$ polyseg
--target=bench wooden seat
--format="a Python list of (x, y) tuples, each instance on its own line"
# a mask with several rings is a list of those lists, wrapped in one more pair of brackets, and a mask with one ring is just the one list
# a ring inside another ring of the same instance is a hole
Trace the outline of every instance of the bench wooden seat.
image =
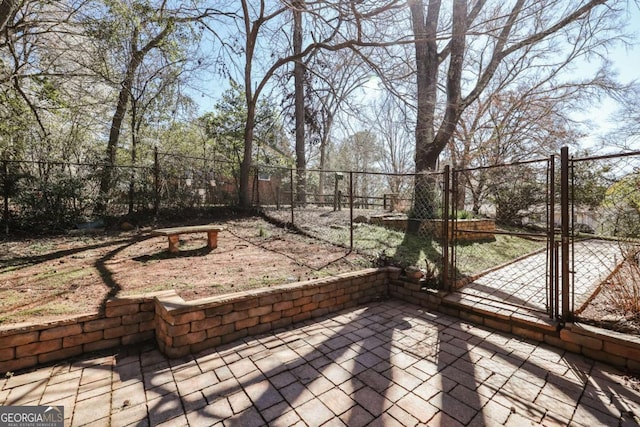
[(152, 235), (167, 236), (169, 245), (169, 252), (174, 253), (179, 253), (179, 235), (184, 234), (206, 232), (208, 240), (207, 247), (214, 250), (217, 246), (217, 238), (218, 232), (222, 231), (227, 228), (223, 226), (210, 224), (211, 225), (185, 226), (181, 227), (165, 228), (153, 230), (151, 233)]

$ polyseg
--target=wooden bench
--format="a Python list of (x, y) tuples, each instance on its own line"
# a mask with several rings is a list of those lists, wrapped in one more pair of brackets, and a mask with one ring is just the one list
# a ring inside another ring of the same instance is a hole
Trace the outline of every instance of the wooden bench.
[(169, 252), (174, 253), (179, 253), (179, 236), (183, 234), (206, 232), (208, 240), (207, 247), (214, 250), (217, 246), (217, 238), (218, 232), (223, 231), (226, 227), (217, 225), (199, 225), (197, 226), (189, 226), (169, 228), (157, 229), (152, 231), (152, 235), (167, 236), (169, 245)]

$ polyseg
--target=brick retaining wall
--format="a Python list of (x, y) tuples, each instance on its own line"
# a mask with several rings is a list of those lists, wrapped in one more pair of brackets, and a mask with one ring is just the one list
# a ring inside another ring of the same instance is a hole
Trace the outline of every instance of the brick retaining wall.
[[(370, 224), (378, 226), (383, 226), (387, 228), (403, 232), (410, 230), (414, 232), (421, 232), (431, 235), (440, 240), (443, 236), (443, 229), (444, 221), (440, 219), (426, 220), (410, 219), (405, 216), (392, 214), (390, 215), (371, 216), (369, 220)], [(495, 239), (495, 233), (496, 229), (495, 220), (491, 219), (462, 219), (456, 220), (457, 228), (455, 235), (455, 239), (462, 241), (478, 241), (491, 240)], [(453, 221), (449, 219), (449, 239), (454, 238), (453, 229)]]
[[(465, 219), (456, 221), (457, 228), (454, 236), (453, 229), (453, 221), (449, 219), (448, 229), (449, 239), (455, 239), (459, 241), (478, 241), (491, 240), (495, 239), (494, 231), (496, 231), (495, 220), (491, 219)], [(444, 224), (442, 220), (422, 220), (420, 227), (420, 231), (424, 231), (432, 235), (437, 239), (441, 239), (444, 234), (443, 228)]]
[(246, 336), (265, 332), (346, 308), (352, 307), (386, 297), (388, 269), (369, 269), (334, 277), (261, 289), (186, 302), (172, 290), (107, 300), (103, 316), (97, 313), (44, 324), (29, 324), (0, 326), (0, 373), (9, 372), (79, 355), (83, 353), (117, 347), (155, 339), (161, 351), (170, 357), (178, 357)]
[(96, 313), (44, 324), (15, 324), (0, 327), (0, 373), (8, 372), (67, 358), (94, 351), (133, 344), (152, 339), (155, 334), (155, 310), (154, 299), (167, 293), (159, 292), (148, 295), (109, 300), (103, 315)]
[(325, 279), (289, 284), (253, 291), (240, 292), (201, 300), (185, 302), (178, 295), (168, 298), (159, 298), (156, 303), (158, 318), (156, 324), (156, 340), (161, 351), (170, 357), (179, 357), (208, 348), (249, 336), (288, 326), (292, 324), (365, 303), (373, 300), (387, 297), (388, 270), (384, 269), (369, 269)]
[(193, 301), (185, 301), (172, 290), (107, 300), (103, 315), (91, 314), (45, 324), (8, 325), (0, 327), (0, 373), (18, 370), (95, 351), (118, 347), (155, 339), (161, 351), (169, 357), (179, 357), (248, 336), (264, 333), (333, 312), (389, 297), (402, 300), (495, 329), (542, 342), (635, 372), (640, 372), (640, 337), (633, 337), (582, 324), (569, 324), (561, 329), (552, 321), (510, 313), (479, 301), (471, 304), (456, 300), (456, 294), (423, 290), (418, 283), (400, 279), (400, 269), (394, 268), (364, 270), (329, 278), (265, 288)]

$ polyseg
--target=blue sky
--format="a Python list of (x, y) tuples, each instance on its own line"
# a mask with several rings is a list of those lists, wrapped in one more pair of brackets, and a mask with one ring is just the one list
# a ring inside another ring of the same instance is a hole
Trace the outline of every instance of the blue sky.
[[(591, 122), (595, 128), (592, 135), (584, 139), (581, 144), (586, 147), (598, 145), (601, 137), (611, 130), (624, 119), (617, 115), (617, 110), (618, 106), (614, 100), (610, 98), (605, 98), (595, 103), (588, 113), (576, 115), (580, 118), (585, 118)], [(625, 83), (640, 82), (640, 45), (636, 39), (635, 45), (628, 47), (620, 46), (611, 51), (609, 58), (612, 61), (613, 69), (617, 74), (620, 82)], [(635, 21), (638, 28), (633, 29), (640, 38), (640, 12), (636, 12), (637, 18)]]
[[(636, 38), (632, 46), (617, 46), (610, 51), (609, 57), (620, 82), (629, 83), (633, 81), (640, 83), (640, 5), (629, 2), (629, 22), (631, 26), (628, 30), (635, 34)], [(580, 141), (580, 146), (589, 147), (597, 145), (603, 135), (610, 131), (616, 124), (620, 122), (621, 118), (616, 116), (617, 108), (616, 102), (608, 98), (604, 98), (599, 102), (595, 102), (590, 111), (574, 115), (576, 119), (589, 121), (593, 127), (590, 136)], [(200, 114), (213, 110), (214, 104), (228, 86), (216, 76), (207, 81), (200, 84), (204, 92), (191, 91), (195, 101), (199, 106)], [(372, 79), (373, 88), (370, 92), (375, 92), (376, 81)]]

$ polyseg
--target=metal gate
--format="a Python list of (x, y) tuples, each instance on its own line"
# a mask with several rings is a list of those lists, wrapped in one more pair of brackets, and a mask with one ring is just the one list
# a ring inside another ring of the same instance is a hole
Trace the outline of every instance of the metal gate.
[[(640, 171), (640, 151), (590, 157), (571, 158), (567, 147), (561, 149), (559, 160), (554, 156), (544, 159), (474, 168), (456, 169), (450, 172), (450, 187), (446, 204), (451, 231), (447, 236), (448, 249), (445, 253), (449, 266), (445, 284), (448, 289), (455, 290), (491, 273), (462, 271), (462, 266), (471, 264), (464, 257), (472, 256), (473, 240), (508, 239), (539, 243), (537, 252), (523, 244), (525, 254), (508, 265), (493, 266), (488, 270), (497, 271), (492, 280), (502, 287), (500, 298), (513, 305), (523, 305), (546, 313), (549, 317), (563, 322), (572, 320), (623, 265), (634, 269), (634, 274), (640, 277)], [(474, 215), (492, 220), (501, 225), (496, 229), (484, 229), (473, 226), (473, 222), (465, 219), (468, 209)], [(630, 292), (640, 291), (640, 284), (634, 282)], [(533, 302), (536, 292), (543, 296)]]
[[(556, 157), (473, 168), (451, 170), (451, 185), (448, 204), (450, 209), (449, 264), (448, 286), (451, 291), (474, 282), (480, 276), (489, 272), (493, 273), (491, 286), (496, 286), (494, 294), (487, 290), (490, 295), (499, 295), (501, 300), (510, 304), (546, 312), (551, 318), (558, 319), (569, 316), (568, 298), (564, 298), (569, 274), (565, 260), (569, 260), (568, 217), (566, 213), (568, 192), (558, 191), (566, 186), (557, 184), (568, 181), (567, 168), (561, 168), (560, 177), (556, 170)], [(473, 242), (495, 240), (498, 248), (503, 241), (507, 252), (509, 243), (512, 247), (522, 246), (529, 258), (514, 257), (523, 265), (528, 263), (526, 271), (513, 264), (486, 267), (480, 274), (460, 270), (462, 265), (474, 265), (466, 257), (476, 257), (480, 266), (484, 260), (490, 264), (492, 253), (473, 254), (480, 247)], [(536, 293), (530, 288), (539, 288)]]

